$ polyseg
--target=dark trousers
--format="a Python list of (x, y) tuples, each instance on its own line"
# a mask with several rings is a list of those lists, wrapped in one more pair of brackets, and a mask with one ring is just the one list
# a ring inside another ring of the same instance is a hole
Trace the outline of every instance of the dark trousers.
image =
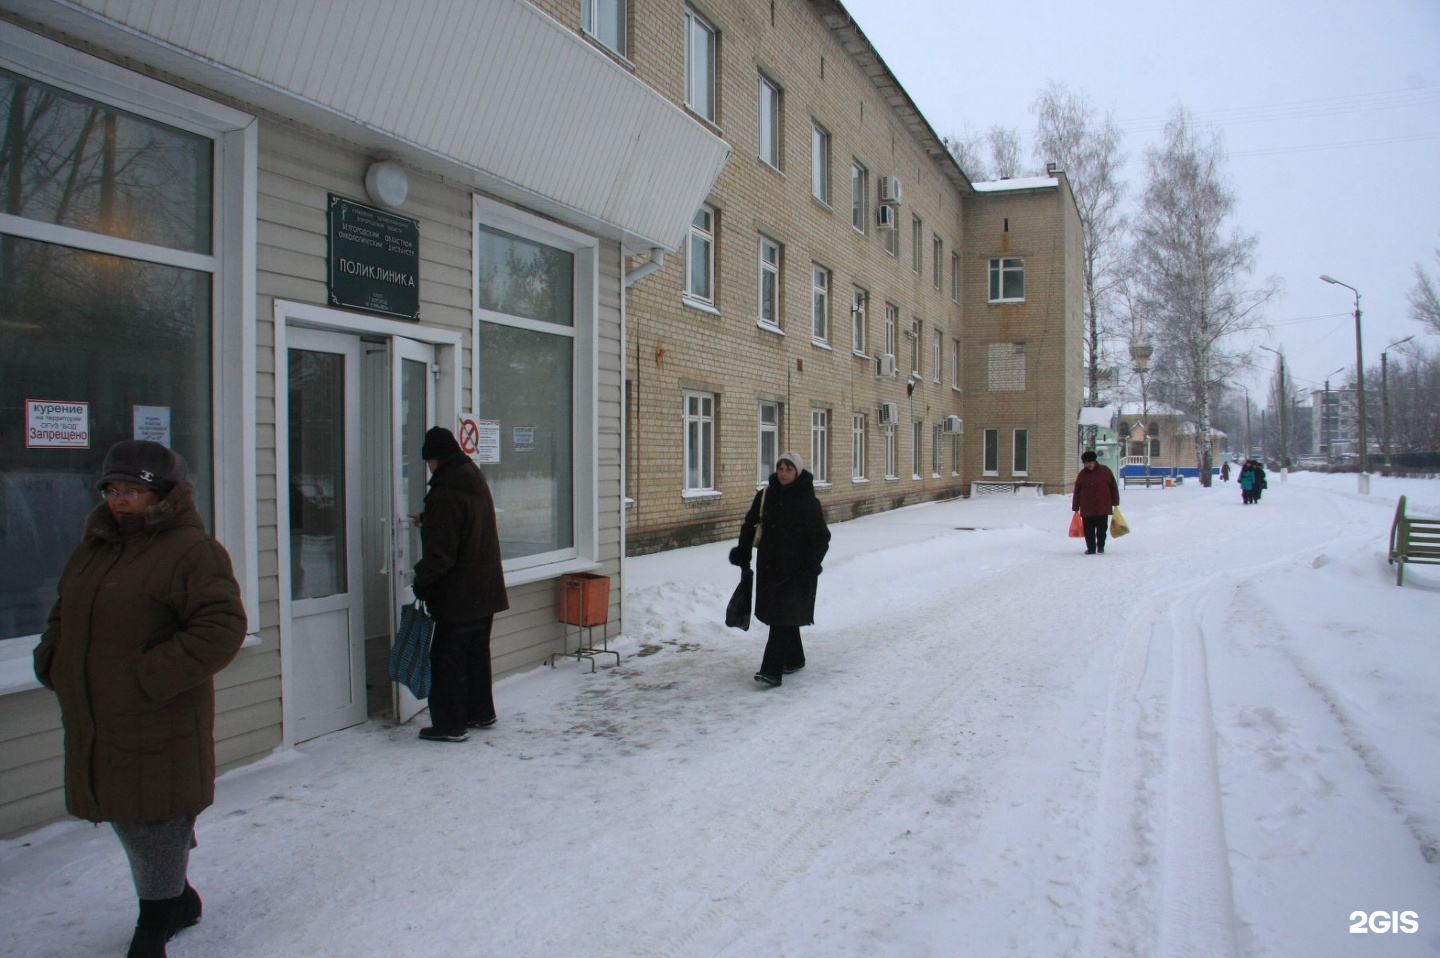
[(437, 623), (431, 646), (432, 680), (428, 703), (433, 727), (448, 731), (464, 729), (470, 721), (487, 721), (497, 717), (493, 699), (490, 643), (493, 615), (479, 620), (457, 624)]
[(1088, 553), (1104, 549), (1107, 535), (1107, 528), (1110, 516), (1106, 515), (1083, 516), (1084, 536)]
[(762, 659), (760, 671), (768, 676), (779, 678), (787, 668), (793, 670), (805, 666), (805, 658), (799, 626), (772, 625)]

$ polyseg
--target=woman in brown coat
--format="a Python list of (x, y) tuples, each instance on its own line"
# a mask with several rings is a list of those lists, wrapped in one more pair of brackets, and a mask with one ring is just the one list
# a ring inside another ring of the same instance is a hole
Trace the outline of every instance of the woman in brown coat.
[(100, 487), (103, 503), (86, 518), (84, 537), (62, 573), (57, 600), (35, 654), (35, 675), (59, 698), (65, 735), (65, 793), (68, 812), (81, 819), (111, 823), (128, 857), (141, 909), (129, 958), (164, 958), (166, 940), (201, 917), (201, 901), (185, 877), (197, 815), (214, 801), (214, 676), (234, 658), (245, 637), (245, 615), (228, 554), (203, 528), (183, 457), (159, 443), (130, 439), (114, 445), (105, 457)]
[(1072, 511), (1077, 512), (1082, 516), (1087, 555), (1104, 554), (1106, 541), (1107, 524), (1114, 508), (1119, 506), (1119, 489), (1114, 475), (1108, 467), (1098, 463), (1096, 453), (1088, 450), (1081, 455), (1082, 467), (1075, 480), (1072, 498)]

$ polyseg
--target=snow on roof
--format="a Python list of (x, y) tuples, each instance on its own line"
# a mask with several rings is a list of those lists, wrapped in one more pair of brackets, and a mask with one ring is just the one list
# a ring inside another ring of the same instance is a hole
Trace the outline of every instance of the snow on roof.
[(1138, 402), (1127, 402), (1120, 405), (1118, 414), (1128, 417), (1147, 415), (1172, 416), (1185, 416), (1182, 411), (1162, 403), (1152, 402), (1145, 404)]
[(1057, 178), (1050, 176), (1032, 176), (973, 183), (974, 189), (978, 192), (996, 192), (1009, 190), (1036, 189), (1057, 187), (1059, 183)]
[(1115, 413), (1115, 406), (1102, 406), (1100, 407), (1082, 407), (1080, 410), (1078, 424), (1082, 426), (1094, 426), (1108, 428), (1112, 425)]

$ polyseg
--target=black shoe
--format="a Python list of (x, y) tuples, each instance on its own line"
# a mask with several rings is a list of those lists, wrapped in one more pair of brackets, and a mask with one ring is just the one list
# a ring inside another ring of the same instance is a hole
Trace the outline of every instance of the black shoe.
[(479, 729), (492, 727), (497, 723), (498, 718), (493, 717), (489, 719), (472, 719), (467, 722), (467, 728)]
[(804, 663), (799, 665), (791, 666), (787, 666), (783, 668), (783, 673), (788, 675), (799, 671), (805, 667)]
[(201, 917), (202, 904), (197, 892), (187, 883), (182, 894), (168, 899), (140, 901), (140, 913), (136, 928), (126, 958), (167, 958), (165, 944), (184, 929), (198, 923)]
[(782, 681), (780, 677), (771, 676), (761, 672), (757, 672), (754, 676), (754, 680), (768, 687), (776, 687), (780, 686)]
[(1096, 554), (1096, 549), (1087, 549), (1084, 554), (1087, 555), (1092, 555)]
[(187, 881), (185, 889), (181, 896), (181, 903), (178, 910), (180, 923), (171, 936), (184, 928), (193, 926), (201, 920), (203, 905), (199, 895)]
[(1097, 550), (1096, 550), (1098, 554), (1103, 554), (1106, 552), (1105, 551), (1104, 547), (1098, 547)]
[(468, 740), (468, 733), (465, 729), (451, 730), (438, 729), (434, 727), (425, 727), (420, 730), (418, 737), (423, 740), (431, 741), (459, 743)]
[(167, 958), (167, 952), (165, 946), (167, 939), (166, 929), (160, 928), (143, 928), (137, 927), (131, 941), (126, 958)]

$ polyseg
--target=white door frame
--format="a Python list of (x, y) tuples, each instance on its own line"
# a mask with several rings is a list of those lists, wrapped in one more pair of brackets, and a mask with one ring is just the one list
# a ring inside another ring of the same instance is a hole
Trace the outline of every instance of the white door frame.
[(287, 435), (288, 413), (288, 367), (289, 331), (293, 326), (360, 336), (404, 338), (434, 345), (439, 374), (434, 384), (437, 423), (454, 424), (461, 406), (462, 386), (460, 371), (465, 331), (454, 329), (438, 328), (278, 299), (273, 305), (274, 333), (275, 472), (276, 534), (279, 581), (278, 589), (282, 709), (282, 746), (294, 746), (296, 730), (294, 675), (291, 661), (292, 641), (291, 562), (289, 549), (282, 546), (285, 532), (291, 525), (288, 487), (289, 459)]

